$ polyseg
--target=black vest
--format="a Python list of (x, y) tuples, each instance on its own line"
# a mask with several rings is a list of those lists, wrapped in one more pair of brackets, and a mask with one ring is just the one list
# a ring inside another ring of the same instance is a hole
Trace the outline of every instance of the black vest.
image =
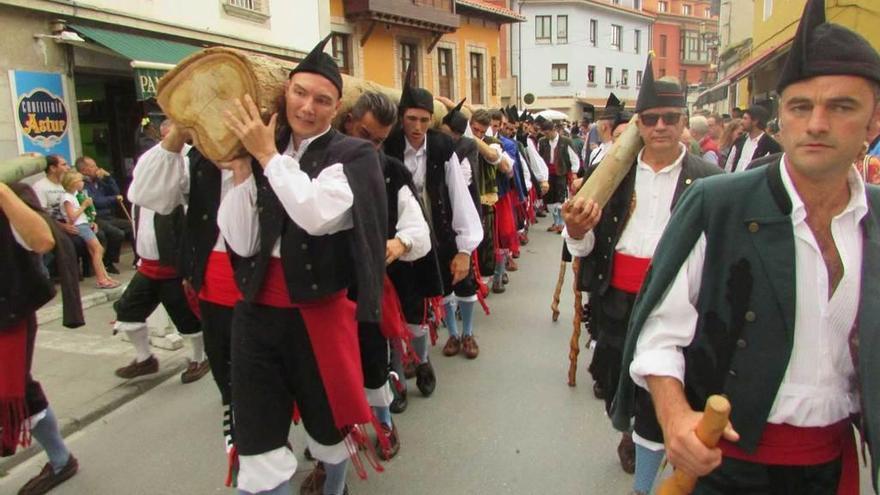
[(189, 279), (195, 291), (200, 291), (203, 281), (208, 259), (216, 243), (219, 233), (217, 222), (217, 214), (221, 197), (221, 171), (208, 159), (202, 156), (194, 146), (188, 154), (190, 162), (190, 184), (188, 206), (185, 220), (178, 264), (178, 270), (181, 276)]
[[(582, 260), (578, 286), (579, 290), (603, 295), (608, 289), (613, 267), (613, 256), (618, 242), (623, 232), (630, 212), (632, 197), (634, 190), (637, 164), (634, 164), (603, 209), (601, 219), (593, 230), (595, 235), (595, 244), (591, 253)], [(671, 208), (674, 209), (683, 192), (697, 179), (708, 176), (722, 173), (721, 168), (697, 156), (687, 153), (682, 161), (682, 169), (673, 196)]]
[[(179, 233), (184, 232), (184, 228), (186, 221), (183, 205), (179, 205), (168, 215), (161, 215), (155, 212), (153, 222), (159, 256), (159, 264), (166, 266), (179, 267), (181, 248), (183, 238), (178, 238)], [(141, 207), (134, 205), (133, 208), (135, 235), (135, 240), (137, 237), (141, 211)], [(136, 248), (137, 242), (134, 243)]]
[(481, 175), (482, 171), (479, 151), (475, 141), (471, 138), (463, 136), (455, 143), (455, 152), (460, 162), (467, 159), (471, 169), (471, 183), (467, 186), (474, 202), (477, 211), (481, 211), (479, 198), (480, 194), (478, 186), (478, 179)]
[[(349, 287), (357, 289), (358, 320), (364, 322), (379, 322), (383, 279), (387, 213), (381, 167), (376, 152), (368, 142), (343, 135), (332, 130), (312, 142), (299, 161), (301, 170), (314, 179), (329, 165), (343, 162), (346, 177), (354, 195), (352, 213), (355, 227), (329, 235), (312, 236), (296, 224), (287, 214), (264, 174), (261, 166), (254, 160), (253, 168), (257, 189), (261, 247), (258, 255), (245, 259), (231, 253), (236, 279), (246, 301), (253, 301), (261, 289), (275, 243), (281, 238), (281, 259), (288, 291), (293, 302), (304, 302), (322, 298)], [(282, 136), (277, 143), (279, 149), (285, 149), (290, 139)]]
[[(450, 158), (454, 152), (454, 144), (449, 137), (433, 129), (429, 129), (426, 137), (427, 143), (427, 158), (426, 163), (425, 186), (430, 204), (426, 205), (430, 210), (432, 233), (437, 242), (436, 247), (440, 263), (444, 266), (450, 262), (457, 252), (456, 235), (452, 227), (453, 212), (445, 177), (445, 164)], [(403, 162), (406, 139), (402, 130), (396, 130), (385, 142), (384, 149), (387, 154)]]
[[(387, 271), (392, 281), (398, 286), (397, 280), (409, 276), (417, 281), (413, 284), (406, 284), (406, 287), (416, 287), (421, 297), (433, 297), (443, 295), (442, 278), (435, 250), (431, 249), (424, 257), (412, 262), (397, 260), (387, 267)], [(408, 186), (418, 201), (418, 196), (412, 180), (412, 175), (402, 162), (383, 153), (379, 156), (382, 160), (386, 186), (388, 209), (388, 239), (394, 239), (396, 232), (396, 226), (399, 215), (397, 200), (400, 189)], [(432, 237), (432, 246), (436, 246), (436, 241)], [(424, 208), (419, 201), (420, 206)]]
[(555, 149), (555, 153), (559, 159), (559, 163), (555, 163), (554, 158), (550, 155), (551, 149), (549, 138), (541, 138), (538, 142), (538, 150), (539, 154), (545, 161), (548, 167), (553, 163), (556, 168), (556, 175), (561, 176), (566, 176), (572, 170), (572, 166), (567, 148), (573, 145), (569, 139), (562, 136), (558, 136), (557, 145)]

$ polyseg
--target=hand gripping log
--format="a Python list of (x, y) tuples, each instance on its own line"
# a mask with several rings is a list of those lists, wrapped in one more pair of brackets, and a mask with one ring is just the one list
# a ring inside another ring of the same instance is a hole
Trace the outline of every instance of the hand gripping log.
[[(706, 404), (704, 414), (696, 428), (696, 435), (704, 445), (711, 448), (716, 446), (724, 430), (728, 423), (731, 406), (728, 400), (720, 395), (714, 395), (709, 397)], [(697, 479), (679, 470), (675, 470), (672, 476), (663, 481), (656, 495), (686, 495), (693, 492)]]

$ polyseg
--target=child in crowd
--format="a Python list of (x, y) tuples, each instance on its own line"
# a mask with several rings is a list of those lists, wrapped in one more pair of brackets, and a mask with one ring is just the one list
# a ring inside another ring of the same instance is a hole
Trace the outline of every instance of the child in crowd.
[(77, 195), (82, 193), (84, 186), (83, 176), (79, 172), (69, 171), (62, 176), (61, 183), (66, 192), (62, 201), (62, 210), (66, 215), (70, 223), (76, 227), (79, 235), (86, 243), (97, 280), (97, 288), (102, 289), (109, 289), (117, 287), (121, 284), (109, 277), (102, 261), (104, 249), (96, 237), (97, 225), (88, 219), (86, 212), (92, 206), (93, 200), (87, 197), (81, 203)]

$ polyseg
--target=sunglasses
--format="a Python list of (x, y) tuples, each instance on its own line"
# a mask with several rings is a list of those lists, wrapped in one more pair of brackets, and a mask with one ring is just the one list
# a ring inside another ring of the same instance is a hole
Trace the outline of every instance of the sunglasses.
[(668, 112), (670, 113), (658, 114), (643, 114), (638, 117), (641, 123), (649, 127), (655, 126), (661, 118), (665, 125), (674, 125), (678, 124), (682, 116), (682, 113), (674, 112)]

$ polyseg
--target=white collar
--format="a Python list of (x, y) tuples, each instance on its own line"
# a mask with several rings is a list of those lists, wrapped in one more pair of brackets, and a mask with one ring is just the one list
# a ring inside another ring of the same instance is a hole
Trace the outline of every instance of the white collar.
[(747, 134), (746, 135), (748, 140), (753, 142), (756, 143), (763, 137), (765, 133), (763, 132), (760, 133), (760, 134), (753, 139)]
[(427, 134), (418, 150), (412, 147), (408, 139), (404, 135), (405, 147), (405, 154), (415, 154), (415, 156), (420, 156), (426, 152), (427, 142)]
[(284, 154), (291, 156), (297, 159), (300, 159), (306, 151), (311, 143), (323, 136), (330, 131), (331, 127), (329, 126), (324, 131), (312, 137), (301, 140), (299, 149), (294, 149), (294, 143), (293, 136), (291, 136), (289, 144)]
[[(865, 186), (861, 175), (851, 166), (847, 178), (850, 191), (850, 198), (848, 203), (844, 210), (836, 216), (839, 217), (849, 212), (854, 212), (856, 222), (860, 221), (867, 214), (868, 210)], [(806, 208), (797, 190), (794, 185), (786, 165), (787, 161), (787, 155), (783, 154), (780, 163), (781, 178), (786, 191), (792, 203), (792, 210), (791, 214), (792, 220), (795, 225), (805, 221), (806, 217)]]
[[(670, 164), (658, 171), (657, 174), (670, 172), (677, 169), (681, 167), (684, 157), (687, 151), (687, 149), (683, 144), (679, 143), (680, 149), (680, 153), (676, 159)], [(642, 157), (644, 152), (644, 147), (640, 151), (638, 155), (638, 163), (639, 167), (650, 169), (653, 173), (653, 167), (643, 161)]]
[(560, 136), (558, 132), (557, 133), (554, 139), (550, 140), (548, 140), (551, 145), (551, 146), (555, 147), (558, 143), (559, 139)]

